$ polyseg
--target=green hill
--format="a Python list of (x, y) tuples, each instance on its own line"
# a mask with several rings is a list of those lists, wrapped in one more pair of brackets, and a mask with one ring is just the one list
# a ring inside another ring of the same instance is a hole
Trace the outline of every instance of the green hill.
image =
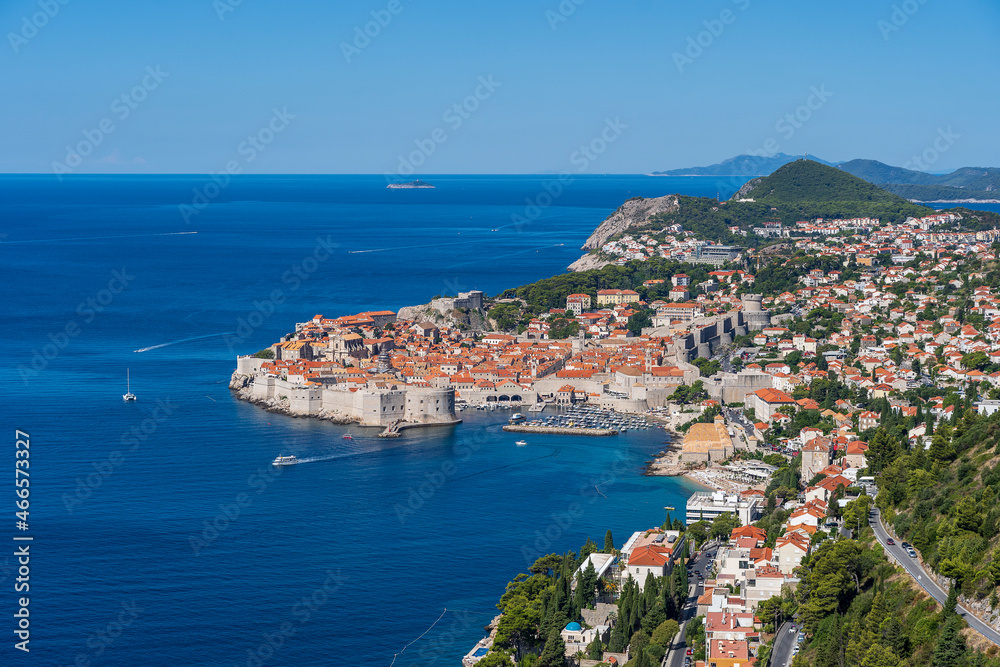
[(792, 218), (803, 219), (817, 217), (875, 217), (890, 221), (900, 221), (910, 216), (918, 217), (931, 214), (933, 209), (917, 205), (842, 170), (805, 159), (786, 164), (767, 177), (753, 179), (747, 183), (733, 196), (731, 201), (748, 198), (759, 204), (766, 204), (777, 209), (777, 216), (787, 223)]

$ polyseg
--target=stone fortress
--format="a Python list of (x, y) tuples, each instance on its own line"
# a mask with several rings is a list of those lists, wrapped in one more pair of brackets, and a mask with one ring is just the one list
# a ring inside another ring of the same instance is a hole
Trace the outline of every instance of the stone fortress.
[(309, 386), (259, 371), (264, 360), (251, 356), (239, 357), (231, 385), (242, 399), (295, 416), (316, 416), (344, 422), (352, 422), (367, 426), (390, 426), (400, 422), (410, 425), (450, 424), (460, 421), (455, 410), (455, 390), (450, 388), (410, 387), (364, 388), (353, 390), (342, 387)]

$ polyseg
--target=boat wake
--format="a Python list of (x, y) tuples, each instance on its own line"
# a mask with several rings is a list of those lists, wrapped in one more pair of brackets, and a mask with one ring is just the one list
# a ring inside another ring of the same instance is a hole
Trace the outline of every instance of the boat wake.
[(181, 343), (203, 339), (228, 335), (235, 335), (237, 332), (224, 332), (220, 333), (212, 334), (183, 339), (147, 347), (134, 350), (133, 353), (141, 353)]

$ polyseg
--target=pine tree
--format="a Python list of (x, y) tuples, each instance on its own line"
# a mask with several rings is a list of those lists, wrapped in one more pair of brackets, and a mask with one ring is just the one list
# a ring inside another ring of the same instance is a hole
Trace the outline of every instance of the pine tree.
[(542, 652), (537, 663), (539, 667), (563, 667), (565, 663), (565, 644), (561, 636), (560, 629), (554, 627), (550, 632), (547, 638)]
[(955, 614), (958, 601), (958, 592), (953, 582), (949, 589), (949, 593), (942, 612), (942, 617), (945, 618)]
[(964, 638), (959, 634), (961, 619), (956, 615), (952, 614), (945, 623), (934, 650), (931, 664), (935, 667), (955, 667), (961, 663), (966, 651)]

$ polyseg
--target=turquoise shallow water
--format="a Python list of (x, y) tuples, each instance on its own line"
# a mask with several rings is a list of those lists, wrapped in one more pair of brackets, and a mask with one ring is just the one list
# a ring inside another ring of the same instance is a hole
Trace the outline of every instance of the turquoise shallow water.
[[(250, 177), (238, 179), (187, 224), (178, 210), (205, 181), (202, 177), (76, 177), (58, 183), (48, 177), (0, 176), (0, 265), (4, 279), (2, 420), (12, 466), (15, 428), (31, 434), (32, 663), (42, 665), (327, 665), (346, 656), (353, 664), (384, 665), (441, 617), (436, 626), (397, 658), (395, 665), (454, 665), (481, 635), (505, 584), (541, 552), (578, 550), (588, 536), (600, 542), (609, 527), (620, 544), (631, 531), (661, 523), (666, 505), (681, 508), (692, 487), (682, 480), (642, 477), (641, 466), (663, 446), (662, 430), (651, 430), (610, 438), (531, 436), (525, 448), (499, 429), (504, 416), (470, 413), (459, 427), (407, 432), (402, 439), (379, 442), (371, 431), (273, 415), (234, 400), (226, 385), (237, 354), (258, 350), (315, 313), (336, 315), (424, 302), (434, 295), (480, 288), (490, 293), (561, 272), (596, 225), (630, 195), (716, 194), (715, 181), (634, 176), (580, 177), (527, 224), (511, 223), (544, 189), (542, 177), (425, 177), (437, 190), (387, 191), (382, 177)], [(274, 472), (268, 464), (282, 449), (322, 460)], [(11, 557), (0, 556), (1, 600), (13, 607)], [(138, 403), (121, 402), (128, 367)], [(334, 245), (322, 261), (308, 262), (325, 243)], [(255, 311), (257, 325), (230, 338)], [(12, 506), (6, 535), (15, 533)]]

